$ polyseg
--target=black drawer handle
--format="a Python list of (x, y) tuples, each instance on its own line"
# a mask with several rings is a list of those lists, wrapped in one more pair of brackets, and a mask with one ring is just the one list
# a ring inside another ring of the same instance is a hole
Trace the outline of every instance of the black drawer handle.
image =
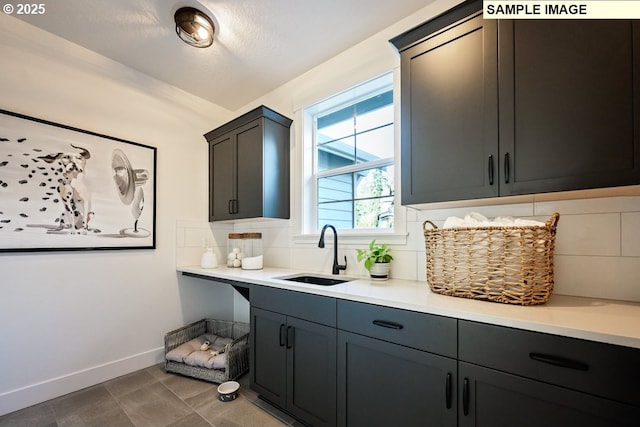
[(373, 324), (377, 326), (398, 330), (399, 330), (403, 329), (403, 325), (401, 324), (389, 321), (381, 320), (375, 320), (374, 319)]
[(540, 353), (530, 353), (529, 355), (532, 360), (538, 361), (544, 363), (549, 364), (560, 367), (583, 371), (589, 371), (589, 365), (583, 362), (577, 361), (575, 360), (557, 356)]
[(446, 398), (446, 407), (447, 409), (451, 409), (452, 401), (452, 374), (447, 372), (445, 388)]
[(466, 417), (469, 413), (469, 402), (470, 404), (469, 398), (470, 400), (469, 391), (470, 393), (469, 386), (469, 379), (465, 378), (463, 382), (463, 413)]

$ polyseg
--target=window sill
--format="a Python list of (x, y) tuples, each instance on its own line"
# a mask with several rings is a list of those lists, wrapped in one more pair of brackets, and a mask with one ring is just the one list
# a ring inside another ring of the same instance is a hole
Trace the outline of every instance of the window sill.
[[(404, 233), (377, 231), (370, 230), (364, 231), (342, 230), (338, 230), (339, 241), (342, 243), (351, 244), (356, 244), (360, 245), (367, 244), (373, 239), (375, 239), (382, 243), (393, 245), (406, 245), (408, 233)], [(301, 234), (292, 236), (293, 244), (317, 244), (320, 237), (320, 232), (313, 234)], [(329, 241), (333, 241), (332, 232), (329, 232)]]

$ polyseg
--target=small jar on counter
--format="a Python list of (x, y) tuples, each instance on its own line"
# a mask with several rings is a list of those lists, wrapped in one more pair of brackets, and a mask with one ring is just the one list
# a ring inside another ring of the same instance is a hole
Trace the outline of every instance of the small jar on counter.
[(255, 270), (263, 268), (263, 256), (262, 233), (244, 233), (244, 260), (241, 267), (246, 270)]
[(227, 251), (228, 255), (227, 262), (227, 266), (230, 267), (238, 268), (242, 266), (242, 261), (245, 255), (244, 252), (244, 246), (243, 233), (228, 233)]

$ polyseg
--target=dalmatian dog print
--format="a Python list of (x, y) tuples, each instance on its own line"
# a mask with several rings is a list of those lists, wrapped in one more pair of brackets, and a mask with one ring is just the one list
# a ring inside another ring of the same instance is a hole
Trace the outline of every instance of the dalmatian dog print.
[[(13, 213), (13, 217), (7, 212), (0, 211), (0, 229), (10, 228), (15, 232), (25, 231), (25, 227), (43, 227), (47, 233), (65, 232), (72, 234), (100, 231), (89, 227), (90, 218), (94, 214), (91, 210), (91, 191), (84, 178), (87, 161), (91, 158), (90, 151), (70, 143), (68, 152), (51, 153), (43, 155), (44, 149), (34, 147), (29, 150), (29, 139), (21, 138), (13, 141), (3, 137), (0, 141), (0, 149), (17, 143), (23, 150), (14, 149), (7, 153), (0, 163), (0, 194), (17, 194), (19, 206), (25, 208)], [(35, 224), (27, 221), (32, 217), (50, 220), (43, 224)]]
[[(127, 160), (123, 168), (115, 170), (111, 160), (116, 152), (120, 158), (131, 158), (135, 165), (141, 164), (152, 171), (155, 167), (155, 148), (38, 120), (0, 110), (0, 252), (25, 248), (47, 249), (88, 248), (134, 247), (140, 247), (137, 243), (125, 244), (130, 239), (146, 240), (142, 246), (154, 247), (154, 235), (150, 230), (154, 227), (155, 191), (145, 193), (145, 209), (132, 216), (130, 204), (122, 200), (122, 191), (133, 194), (142, 193), (142, 187), (154, 189), (153, 174), (145, 174), (145, 180), (135, 179), (137, 171)], [(135, 233), (129, 232), (133, 225)]]

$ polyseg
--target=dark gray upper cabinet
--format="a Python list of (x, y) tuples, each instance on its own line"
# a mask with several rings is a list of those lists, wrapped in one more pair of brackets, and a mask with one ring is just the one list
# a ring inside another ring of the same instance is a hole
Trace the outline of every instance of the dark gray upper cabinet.
[(497, 156), (498, 125), (497, 70), (497, 32), (495, 20), (484, 21), (478, 8), (466, 4), (414, 31), (431, 33), (417, 43), (412, 39), (407, 39), (411, 34), (402, 35), (391, 42), (409, 44), (396, 47), (402, 50), (401, 61), (402, 88), (401, 93), (401, 169), (402, 205), (434, 201), (498, 196), (497, 170), (490, 176), (489, 161)]
[(520, 20), (499, 22), (500, 128), (500, 195), (508, 195), (617, 186), (640, 183), (640, 87), (640, 26), (634, 21), (580, 20)]
[(390, 41), (401, 51), (402, 99), (402, 146), (401, 150), (402, 204), (409, 204), (640, 184), (640, 122), (638, 111), (640, 96), (640, 28), (636, 22), (620, 20), (612, 21), (527, 20), (501, 21), (482, 19), (482, 1), (470, 1)]
[(289, 127), (293, 121), (266, 107), (261, 106), (226, 124), (211, 131), (204, 135), (209, 145), (209, 171), (210, 181), (209, 220), (214, 221), (253, 218), (289, 218), (290, 213), (289, 190), (290, 181), (289, 162)]

